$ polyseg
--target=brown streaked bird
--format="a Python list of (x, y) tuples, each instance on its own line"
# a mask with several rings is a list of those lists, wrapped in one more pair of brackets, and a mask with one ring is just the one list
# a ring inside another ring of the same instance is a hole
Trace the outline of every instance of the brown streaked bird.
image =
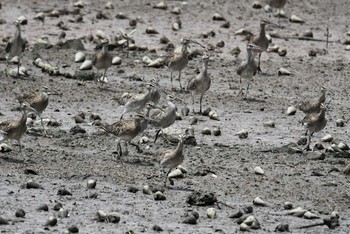
[(130, 112), (141, 113), (142, 111), (145, 107), (147, 102), (150, 101), (151, 96), (152, 92), (151, 92), (154, 87), (155, 86), (151, 83), (148, 83), (146, 87), (147, 88), (147, 92), (143, 94), (137, 95), (131, 95), (131, 99), (129, 100), (125, 103), (123, 112), (120, 118), (121, 120), (125, 114)]
[(131, 119), (120, 120), (111, 124), (101, 123), (100, 127), (106, 132), (114, 135), (118, 138), (117, 149), (119, 157), (122, 156), (123, 152), (121, 146), (122, 139), (125, 143), (125, 153), (127, 156), (128, 152), (128, 144), (130, 144), (136, 147), (138, 151), (139, 152), (140, 152), (140, 148), (138, 144), (132, 142), (132, 140), (144, 130), (144, 125), (144, 120), (148, 119), (147, 117), (141, 114), (137, 114)]
[[(254, 57), (253, 50), (257, 52), (261, 52), (266, 50), (260, 47), (253, 44), (249, 44), (246, 46), (247, 52), (247, 60), (242, 62), (239, 66), (237, 70), (237, 73), (240, 77), (240, 84), (241, 82), (241, 78), (244, 78), (248, 80), (245, 97), (246, 97), (249, 89), (250, 83), (252, 82), (253, 78), (257, 72), (258, 67), (254, 59)], [(241, 87), (238, 96), (243, 94), (243, 91)]]
[(30, 111), (37, 112), (28, 104), (24, 103), (20, 106), (23, 111), (23, 113), (21, 119), (17, 120), (6, 120), (0, 123), (0, 134), (1, 134), (3, 138), (1, 141), (5, 141), (9, 139), (11, 140), (15, 140), (19, 143), (20, 153), (22, 149), (21, 140), (22, 136), (23, 136), (27, 129), (26, 122), (27, 124), (27, 115), (28, 111)]
[[(321, 89), (321, 93), (319, 96), (303, 102), (299, 103), (297, 107), (303, 112), (306, 114), (317, 113), (319, 113), (321, 109), (321, 104), (326, 102), (326, 96), (327, 88), (326, 86), (322, 86)], [(330, 89), (329, 91), (331, 92)]]
[[(96, 73), (97, 79), (97, 83), (98, 81), (105, 82), (107, 69), (111, 66), (113, 57), (112, 56), (109, 52), (108, 49), (108, 45), (109, 41), (106, 39), (102, 41), (100, 45), (95, 48), (100, 48), (102, 45), (102, 50), (98, 52), (97, 52), (93, 55), (92, 62), (93, 66), (97, 69), (97, 75)], [(102, 81), (100, 79), (99, 74), (98, 74), (101, 69), (105, 70), (104, 71), (102, 78)]]
[(21, 105), (24, 103), (26, 103), (30, 105), (30, 107), (34, 109), (36, 114), (39, 116), (43, 130), (45, 135), (47, 135), (43, 122), (42, 117), (42, 112), (45, 110), (49, 103), (49, 98), (48, 93), (44, 92), (30, 92), (28, 93), (20, 94), (16, 94), (16, 98)]
[(311, 136), (312, 138), (313, 133), (318, 132), (324, 129), (327, 123), (327, 119), (325, 117), (326, 108), (324, 104), (322, 103), (320, 106), (320, 111), (319, 113), (315, 113), (307, 114), (302, 121), (302, 122), (304, 125), (308, 132), (308, 142), (306, 147), (305, 150), (310, 150)]
[(156, 106), (158, 104), (161, 97), (160, 90), (159, 79), (155, 78), (153, 78), (151, 82), (152, 85), (153, 83), (153, 89), (151, 91), (151, 95), (149, 101), (153, 102)]
[[(268, 50), (267, 49), (269, 45), (269, 41), (267, 37), (266, 38), (266, 33), (265, 28), (267, 24), (282, 28), (280, 25), (273, 23), (266, 19), (261, 19), (260, 24), (260, 31), (259, 35), (254, 36), (251, 41), (254, 44), (266, 50)], [(258, 62), (258, 73), (262, 73), (260, 66), (261, 53), (259, 53)]]
[(285, 5), (287, 1), (288, 0), (267, 0), (268, 5), (269, 5), (273, 8), (279, 9), (278, 19), (278, 23), (280, 20), (281, 10)]
[(165, 128), (169, 127), (169, 126), (173, 125), (176, 120), (176, 112), (177, 108), (175, 104), (172, 102), (175, 100), (174, 96), (170, 95), (166, 96), (168, 107), (163, 111), (157, 111), (151, 114), (152, 121), (151, 119), (150, 123), (159, 129), (157, 130), (154, 142), (156, 142), (160, 132)]
[(7, 66), (9, 62), (13, 57), (18, 56), (17, 74), (17, 78), (19, 75), (20, 61), (20, 57), (22, 53), (25, 49), (26, 43), (26, 41), (22, 38), (21, 33), (20, 21), (16, 20), (14, 24), (15, 24), (17, 30), (16, 31), (15, 35), (12, 39), (12, 40), (7, 43), (5, 50), (6, 53), (8, 53), (7, 60)]
[(194, 96), (196, 95), (200, 95), (200, 108), (199, 113), (202, 114), (202, 100), (205, 93), (210, 87), (211, 83), (211, 79), (210, 76), (207, 71), (208, 69), (208, 63), (210, 59), (208, 55), (204, 54), (203, 58), (202, 56), (203, 67), (200, 73), (189, 81), (187, 86), (187, 90), (192, 91), (192, 96), (193, 106), (194, 104)]
[[(166, 175), (165, 182), (165, 186), (168, 179), (168, 175), (170, 174), (171, 170), (175, 168), (181, 164), (184, 160), (183, 147), (186, 136), (184, 135), (180, 135), (178, 144), (175, 150), (167, 150), (160, 153), (159, 157), (160, 161), (160, 165), (164, 168), (168, 168), (169, 170)], [(173, 185), (173, 182), (170, 178), (171, 185)]]

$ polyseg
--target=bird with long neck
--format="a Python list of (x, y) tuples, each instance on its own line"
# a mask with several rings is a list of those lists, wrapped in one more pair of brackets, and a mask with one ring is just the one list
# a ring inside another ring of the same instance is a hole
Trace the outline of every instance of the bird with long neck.
[[(168, 179), (168, 175), (170, 174), (171, 170), (175, 168), (181, 164), (184, 160), (183, 147), (184, 149), (184, 141), (186, 136), (184, 135), (180, 135), (178, 144), (175, 150), (167, 150), (160, 153), (159, 157), (160, 161), (160, 165), (164, 168), (168, 168), (169, 170), (167, 174), (166, 175), (165, 182), (165, 186)], [(170, 180), (171, 184), (173, 184), (173, 182), (174, 181)]]
[(7, 66), (8, 64), (10, 59), (11, 59), (16, 56), (18, 56), (17, 73), (17, 78), (19, 75), (20, 61), (20, 57), (22, 53), (25, 49), (25, 45), (26, 43), (24, 39), (22, 38), (21, 33), (20, 21), (16, 20), (14, 24), (15, 24), (16, 28), (16, 32), (14, 38), (13, 36), (12, 40), (7, 43), (5, 50), (6, 53), (8, 53), (7, 60)]
[[(92, 59), (92, 63), (93, 65), (97, 70), (97, 72), (96, 77), (97, 77), (96, 81), (99, 82), (97, 81), (105, 82), (107, 69), (111, 66), (113, 57), (111, 57), (113, 56), (109, 53), (108, 48), (109, 41), (106, 39), (101, 42), (101, 44), (97, 47), (101, 47), (102, 45), (102, 50), (98, 52), (95, 53)], [(101, 80), (98, 73), (100, 69), (104, 69), (104, 72)]]
[(194, 106), (194, 96), (199, 94), (200, 96), (200, 108), (199, 113), (202, 114), (202, 100), (205, 93), (210, 87), (211, 83), (211, 79), (207, 71), (208, 69), (208, 63), (210, 59), (208, 55), (206, 53), (202, 58), (202, 62), (203, 66), (201, 71), (197, 76), (193, 78), (189, 81), (187, 86), (187, 90), (192, 91), (192, 101)]
[(21, 139), (22, 137), (27, 130), (27, 125), (26, 127), (27, 119), (27, 115), (29, 111), (31, 111), (35, 112), (37, 111), (28, 105), (30, 104), (24, 103), (20, 106), (23, 111), (22, 117), (18, 120), (6, 120), (2, 122), (0, 122), (0, 134), (2, 135), (2, 139), (0, 141), (5, 141), (9, 139), (11, 140), (15, 140), (19, 143), (20, 153), (22, 148)]

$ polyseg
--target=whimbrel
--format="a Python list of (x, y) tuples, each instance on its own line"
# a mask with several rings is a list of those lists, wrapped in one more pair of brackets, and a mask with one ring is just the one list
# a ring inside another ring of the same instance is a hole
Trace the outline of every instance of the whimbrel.
[(158, 128), (159, 128), (156, 133), (155, 139), (154, 141), (155, 143), (157, 139), (159, 134), (162, 130), (163, 129), (173, 125), (176, 120), (176, 111), (177, 109), (174, 103), (172, 102), (176, 99), (171, 95), (168, 95), (167, 97), (167, 101), (168, 107), (163, 111), (158, 111), (154, 112), (151, 116), (152, 120), (151, 119), (150, 123)]
[(193, 78), (188, 82), (187, 89), (188, 90), (192, 91), (192, 96), (193, 106), (194, 104), (194, 96), (199, 94), (200, 96), (200, 109), (199, 113), (202, 114), (202, 101), (204, 94), (210, 87), (211, 83), (211, 79), (207, 71), (209, 59), (210, 59), (208, 55), (205, 54), (202, 58), (203, 65), (203, 69), (197, 76)]
[(12, 40), (8, 42), (5, 49), (6, 53), (8, 53), (7, 60), (7, 64), (9, 63), (9, 59), (10, 61), (13, 57), (18, 56), (17, 76), (18, 78), (19, 74), (20, 62), (20, 57), (22, 53), (25, 49), (25, 40), (22, 38), (21, 33), (20, 21), (16, 20), (15, 23), (14, 23), (17, 29), (15, 35), (12, 39)]
[(126, 102), (125, 106), (124, 104), (124, 109), (120, 119), (122, 119), (125, 114), (130, 112), (141, 113), (142, 111), (145, 107), (147, 102), (150, 101), (151, 96), (152, 92), (151, 92), (154, 87), (155, 86), (151, 83), (150, 83), (146, 85), (147, 91), (147, 92), (143, 94), (139, 95), (132, 96), (132, 98)]
[[(168, 173), (166, 174), (165, 185), (166, 187), (166, 183), (169, 175), (172, 169), (176, 168), (178, 166), (182, 163), (184, 159), (183, 148), (185, 137), (185, 135), (180, 135), (179, 138), (179, 142), (176, 149), (174, 150), (168, 150), (161, 153), (160, 154), (160, 165), (164, 167), (169, 169)], [(170, 180), (171, 184), (173, 184), (173, 182), (174, 181)]]
[(279, 9), (278, 18), (278, 22), (280, 21), (281, 11), (281, 10), (285, 5), (287, 1), (288, 0), (269, 0), (267, 1), (268, 5), (269, 5), (273, 8)]
[(327, 123), (327, 121), (325, 117), (326, 108), (324, 104), (322, 103), (320, 106), (320, 111), (319, 113), (315, 113), (307, 114), (302, 121), (302, 122), (305, 126), (308, 132), (308, 142), (306, 147), (305, 150), (310, 150), (311, 136), (312, 138), (313, 133), (318, 132), (324, 129)]
[(143, 127), (144, 122), (143, 121), (148, 118), (147, 117), (141, 114), (136, 114), (134, 118), (130, 119), (120, 120), (115, 122), (111, 124), (107, 124), (103, 123), (99, 126), (106, 132), (115, 135), (118, 139), (118, 144), (117, 148), (119, 157), (120, 156), (122, 156), (123, 152), (122, 153), (121, 143), (122, 139), (125, 143), (125, 154), (128, 154), (128, 143), (135, 146), (139, 152), (141, 150), (140, 149), (139, 145), (132, 142), (131, 141), (144, 130)]
[[(106, 39), (107, 40), (103, 40), (99, 46), (97, 48), (101, 46), (102, 46), (102, 50), (98, 52), (95, 53), (92, 59), (92, 63), (93, 65), (97, 70), (97, 75), (96, 73), (97, 78), (97, 82), (99, 81), (103, 82), (107, 81), (106, 77), (106, 73), (107, 69), (111, 66), (113, 57), (112, 56), (108, 51), (108, 45), (109, 41)], [(99, 70), (102, 70), (100, 69), (104, 69), (104, 74), (103, 72), (102, 80), (100, 80), (99, 74)]]
[(6, 120), (0, 123), (0, 135), (1, 133), (3, 139), (0, 141), (4, 141), (9, 139), (11, 140), (15, 140), (18, 142), (20, 149), (20, 153), (22, 148), (21, 141), (22, 136), (23, 136), (27, 129), (26, 123), (27, 121), (27, 115), (28, 111), (31, 111), (36, 112), (36, 110), (31, 107), (27, 103), (26, 105), (25, 103), (21, 105), (21, 110), (22, 108), (23, 112), (21, 119), (17, 120)]
[[(137, 30), (135, 29), (130, 32), (131, 33), (126, 33), (123, 29), (119, 29), (119, 30), (121, 34), (122, 39), (118, 41), (119, 42), (117, 43), (121, 45), (126, 44), (126, 47), (128, 51), (129, 49), (130, 42), (133, 43), (135, 43), (135, 41), (132, 37), (133, 33)], [(127, 52), (127, 57), (129, 56), (129, 52)]]
[[(241, 82), (241, 77), (242, 77), (248, 80), (245, 97), (246, 97), (249, 89), (250, 84), (252, 81), (257, 71), (258, 67), (254, 59), (254, 57), (253, 50), (257, 52), (260, 52), (265, 51), (264, 49), (260, 47), (253, 44), (249, 44), (246, 46), (247, 52), (247, 60), (242, 62), (239, 66), (237, 70), (237, 73), (240, 77), (240, 84)], [(238, 94), (239, 95), (243, 94), (243, 92), (242, 88), (241, 88)]]
[[(261, 19), (260, 24), (260, 31), (259, 35), (254, 36), (252, 40), (252, 43), (266, 50), (268, 50), (267, 49), (269, 45), (269, 41), (267, 37), (266, 36), (265, 26), (268, 24), (269, 24), (273, 25), (277, 27), (281, 27), (280, 25), (273, 23), (266, 19)], [(261, 54), (263, 53), (259, 53), (258, 62), (258, 73), (261, 73), (260, 64)]]
[(43, 130), (45, 135), (47, 135), (46, 132), (43, 122), (42, 117), (42, 113), (46, 108), (48, 105), (49, 101), (49, 97), (47, 93), (45, 92), (28, 92), (30, 93), (20, 94), (16, 94), (16, 98), (21, 105), (25, 103), (28, 103), (32, 109), (33, 108), (36, 112), (35, 113), (39, 116)]
[(326, 102), (326, 96), (327, 88), (326, 86), (322, 86), (321, 90), (321, 94), (319, 96), (309, 100), (305, 101), (302, 102), (298, 104), (298, 108), (306, 114), (317, 113), (319, 113), (321, 109), (321, 104)]

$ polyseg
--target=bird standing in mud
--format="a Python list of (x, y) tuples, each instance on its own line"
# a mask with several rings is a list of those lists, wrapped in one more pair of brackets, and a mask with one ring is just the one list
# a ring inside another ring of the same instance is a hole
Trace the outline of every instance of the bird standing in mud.
[[(106, 73), (108, 68), (111, 66), (113, 57), (112, 56), (109, 52), (108, 49), (108, 45), (109, 41), (106, 39), (101, 42), (101, 43), (97, 48), (101, 47), (102, 45), (102, 50), (98, 52), (95, 53), (92, 59), (92, 63), (93, 65), (97, 70), (97, 72), (96, 77), (97, 77), (96, 81), (99, 82), (107, 82)], [(102, 81), (101, 78), (99, 76), (99, 70), (100, 70), (103, 69), (104, 71), (102, 78)]]
[[(242, 62), (239, 66), (237, 70), (237, 73), (240, 77), (240, 84), (241, 82), (241, 77), (242, 77), (248, 80), (245, 96), (246, 98), (249, 88), (251, 81), (252, 83), (253, 78), (256, 74), (258, 69), (258, 67), (254, 59), (254, 57), (253, 50), (258, 53), (266, 50), (260, 47), (253, 44), (249, 44), (246, 46), (247, 52), (247, 60)], [(238, 94), (238, 96), (243, 94), (243, 91), (241, 87), (240, 90)]]
[(15, 140), (19, 143), (20, 153), (22, 149), (21, 139), (27, 129), (26, 122), (27, 124), (27, 113), (30, 111), (36, 112), (37, 111), (28, 105), (30, 104), (24, 103), (20, 106), (23, 111), (23, 113), (21, 119), (17, 120), (6, 120), (2, 122), (0, 122), (0, 134), (2, 137), (0, 141), (5, 141), (9, 139), (11, 140)]
[(324, 129), (327, 123), (327, 119), (325, 117), (326, 108), (324, 104), (322, 103), (320, 106), (320, 111), (319, 113), (315, 113), (307, 114), (302, 121), (302, 122), (305, 126), (308, 132), (308, 141), (305, 150), (310, 150), (311, 136), (312, 138), (313, 133), (318, 132)]
[[(171, 170), (175, 168), (181, 164), (184, 160), (183, 147), (186, 136), (184, 135), (180, 135), (178, 144), (175, 150), (167, 150), (160, 153), (159, 157), (160, 161), (160, 165), (164, 168), (168, 168), (169, 170), (166, 176), (165, 183), (164, 181), (165, 186), (168, 179), (168, 175), (170, 174)], [(173, 181), (170, 179), (169, 178), (171, 185), (173, 185)]]
[(194, 104), (194, 96), (197, 94), (201, 95), (200, 96), (200, 108), (199, 113), (202, 114), (202, 100), (205, 93), (210, 87), (211, 83), (211, 79), (207, 71), (208, 69), (208, 63), (210, 59), (208, 55), (206, 53), (202, 58), (203, 66), (202, 70), (197, 76), (193, 78), (189, 81), (187, 86), (187, 90), (192, 91), (192, 96), (193, 106)]
[(18, 78), (19, 74), (20, 62), (20, 57), (22, 53), (25, 49), (25, 40), (22, 38), (21, 33), (20, 21), (16, 20), (14, 24), (15, 24), (17, 30), (16, 31), (15, 35), (12, 39), (12, 40), (7, 43), (5, 50), (6, 53), (8, 53), (7, 60), (7, 65), (11, 59), (16, 56), (18, 57), (17, 76)]

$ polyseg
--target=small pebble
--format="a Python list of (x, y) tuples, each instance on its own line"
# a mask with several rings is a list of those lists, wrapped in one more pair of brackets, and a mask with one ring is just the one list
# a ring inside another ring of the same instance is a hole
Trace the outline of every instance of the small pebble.
[(209, 218), (213, 218), (212, 219), (216, 217), (216, 212), (214, 208), (208, 208), (206, 212), (207, 213), (207, 217)]
[(70, 196), (73, 194), (71, 192), (64, 188), (60, 188), (62, 189), (59, 189), (57, 195), (65, 196), (69, 195)]
[(243, 216), (243, 212), (240, 210), (235, 211), (233, 214), (232, 214), (228, 217), (230, 218), (239, 218)]
[(220, 48), (223, 48), (225, 46), (225, 42), (221, 40), (222, 41), (217, 42), (216, 46)]
[(289, 210), (291, 210), (293, 208), (293, 204), (290, 202), (285, 202), (284, 205), (284, 209)]
[(146, 30), (146, 33), (149, 34), (158, 34), (158, 31), (156, 30), (152, 27), (148, 27)]
[(15, 213), (16, 218), (17, 217), (24, 218), (26, 213), (25, 212), (23, 209), (17, 209)]
[(185, 107), (184, 106), (181, 110), (182, 117), (183, 116), (188, 116), (189, 112), (190, 112), (189, 108)]
[(79, 228), (75, 225), (73, 225), (69, 227), (68, 230), (70, 233), (79, 233)]
[(96, 216), (97, 220), (101, 222), (105, 222), (107, 219), (107, 215), (104, 211), (100, 210), (98, 210), (96, 214)]
[(163, 228), (162, 229), (159, 225), (155, 224), (154, 226), (153, 224), (152, 230), (157, 232), (161, 232), (164, 231)]
[(345, 120), (343, 119), (337, 119), (336, 122), (336, 126), (339, 127), (344, 127), (345, 125)]
[(45, 223), (44, 226), (55, 226), (57, 223), (57, 218), (56, 218), (52, 216), (51, 215)]
[(49, 209), (48, 205), (47, 204), (43, 204), (41, 205), (35, 210), (40, 211), (48, 211)]
[(254, 169), (255, 174), (260, 175), (264, 175), (264, 171), (260, 166), (256, 166)]
[(63, 208), (60, 208), (58, 212), (58, 217), (61, 218), (67, 218), (68, 216), (68, 210)]
[(319, 217), (315, 214), (309, 211), (308, 211), (304, 213), (303, 218), (308, 219), (318, 219)]
[(221, 135), (221, 131), (220, 127), (214, 127), (214, 128), (212, 132), (214, 136), (220, 136)]
[(197, 218), (193, 215), (191, 214), (187, 216), (183, 221), (183, 223), (188, 224), (194, 224), (192, 225), (197, 224)]
[(122, 64), (122, 60), (119, 56), (115, 56), (117, 57), (114, 57), (112, 61), (112, 65), (121, 65)]
[(157, 191), (154, 195), (154, 200), (166, 200), (166, 198), (164, 194), (160, 191)]
[(221, 15), (217, 13), (215, 13), (212, 18), (214, 21), (225, 21), (225, 18)]
[(91, 179), (89, 180), (88, 180), (87, 184), (87, 188), (90, 189), (94, 189), (95, 188), (97, 183), (96, 184), (96, 180)]
[(198, 122), (198, 118), (194, 116), (192, 117), (191, 117), (189, 121), (190, 121), (190, 125), (196, 125)]
[(268, 121), (264, 123), (263, 126), (268, 127), (274, 128), (275, 126), (275, 122), (273, 121)]
[(133, 186), (129, 186), (127, 190), (128, 192), (135, 193), (139, 191), (139, 189), (137, 187)]
[(171, 13), (178, 15), (181, 13), (181, 8), (177, 7), (174, 7), (171, 11)]
[(295, 114), (297, 111), (297, 110), (294, 106), (290, 106), (290, 108), (289, 106), (286, 112), (286, 113), (288, 116), (295, 115)]
[(120, 214), (116, 212), (112, 212), (108, 214), (107, 217), (108, 222), (113, 223), (119, 223), (120, 219)]
[(248, 136), (248, 132), (247, 131), (243, 129), (243, 130), (240, 131), (235, 134), (236, 136), (237, 134), (239, 138), (242, 139), (246, 139)]
[(162, 2), (159, 3), (153, 6), (153, 8), (157, 9), (166, 10), (168, 8), (167, 4), (162, 1)]
[(342, 142), (341, 141), (338, 145), (338, 147), (339, 149), (344, 151), (349, 150), (349, 146), (346, 144)]
[(204, 127), (206, 128), (202, 129), (201, 133), (204, 135), (211, 135), (211, 131), (208, 127)]
[(254, 1), (252, 5), (253, 8), (256, 9), (261, 9), (262, 7), (261, 2), (259, 1)]
[(62, 208), (63, 208), (63, 207), (62, 203), (58, 202), (54, 204), (56, 205), (53, 206), (53, 210), (58, 211)]
[(183, 172), (179, 169), (176, 169), (172, 171), (168, 174), (168, 178), (183, 178), (184, 176)]
[(148, 195), (152, 194), (152, 192), (149, 185), (145, 185), (143, 188), (143, 193)]
[(253, 204), (257, 205), (258, 206), (266, 206), (267, 205), (266, 202), (259, 197), (257, 197), (253, 200)]
[(246, 205), (248, 206), (243, 207), (243, 212), (247, 214), (254, 212), (253, 211), (253, 207), (250, 205)]
[(217, 113), (215, 113), (217, 112), (213, 110), (211, 111), (210, 111), (208, 115), (210, 119), (217, 120), (219, 120), (219, 117)]
[(329, 134), (325, 136), (321, 139), (323, 142), (332, 142), (333, 138), (333, 136)]
[(0, 216), (0, 225), (8, 225), (9, 224), (8, 220)]
[(289, 229), (289, 225), (287, 224), (277, 224), (279, 225), (275, 228), (275, 232), (290, 232)]

